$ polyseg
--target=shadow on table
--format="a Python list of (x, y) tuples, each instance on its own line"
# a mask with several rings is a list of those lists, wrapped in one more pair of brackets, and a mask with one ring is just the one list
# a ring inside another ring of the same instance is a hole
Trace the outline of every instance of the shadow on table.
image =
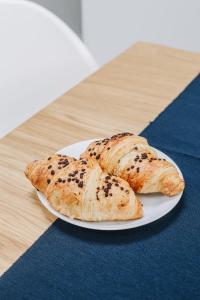
[(103, 231), (88, 229), (83, 228), (72, 225), (61, 220), (57, 220), (53, 225), (56, 229), (60, 231), (64, 234), (72, 236), (77, 239), (84, 241), (88, 241), (91, 243), (93, 242), (99, 244), (127, 244), (141, 241), (142, 240), (146, 240), (159, 233), (166, 229), (168, 226), (172, 226), (177, 221), (179, 216), (184, 208), (184, 203), (183, 198), (174, 209), (162, 218), (149, 224), (136, 228), (124, 230), (114, 231)]

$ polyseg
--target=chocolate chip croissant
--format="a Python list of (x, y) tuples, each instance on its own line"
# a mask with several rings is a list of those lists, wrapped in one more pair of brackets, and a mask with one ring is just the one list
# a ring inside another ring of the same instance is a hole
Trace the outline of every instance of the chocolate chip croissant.
[(134, 191), (140, 193), (148, 193), (159, 192), (169, 196), (175, 195), (184, 190), (184, 181), (180, 176), (174, 165), (164, 159), (158, 158), (156, 153), (151, 146), (150, 146), (145, 138), (128, 133), (121, 133), (123, 134), (118, 134), (106, 139), (96, 141), (90, 144), (86, 150), (81, 156), (81, 158), (95, 158), (99, 163), (102, 169), (110, 174), (118, 176), (129, 182)]
[(32, 184), (36, 189), (45, 194), (47, 187), (50, 183), (55, 174), (57, 173), (64, 168), (68, 166), (70, 162), (75, 161), (75, 159), (71, 157), (64, 155), (58, 154), (54, 154), (51, 156), (47, 157), (42, 160), (36, 160), (28, 164), (26, 168), (25, 173), (26, 177), (30, 180)]
[[(44, 160), (29, 164), (25, 172), (26, 176), (30, 179), (34, 186), (44, 193), (52, 206), (61, 213), (72, 218), (89, 221), (118, 220), (128, 220), (140, 218), (143, 214), (142, 205), (127, 182), (122, 179), (115, 176), (110, 176), (102, 170), (95, 160), (77, 160), (71, 159), (68, 157), (64, 159), (69, 161), (68, 166), (58, 169), (58, 162), (62, 162), (58, 156), (56, 155), (51, 157), (50, 161), (48, 162)], [(57, 168), (54, 174), (50, 176), (49, 171), (56, 167)], [(48, 166), (52, 166), (50, 170)]]

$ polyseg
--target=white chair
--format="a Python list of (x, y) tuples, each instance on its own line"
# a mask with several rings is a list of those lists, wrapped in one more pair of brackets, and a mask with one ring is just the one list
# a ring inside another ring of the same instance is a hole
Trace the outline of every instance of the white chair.
[(97, 69), (97, 64), (85, 46), (70, 28), (57, 17), (46, 9), (32, 2), (20, 0), (0, 0), (0, 138), (52, 101)]

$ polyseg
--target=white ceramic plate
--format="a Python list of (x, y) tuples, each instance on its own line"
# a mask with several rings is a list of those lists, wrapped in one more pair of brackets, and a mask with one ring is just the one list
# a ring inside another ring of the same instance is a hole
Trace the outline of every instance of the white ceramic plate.
[[(82, 221), (70, 218), (61, 214), (51, 207), (49, 203), (42, 193), (37, 192), (39, 198), (41, 202), (52, 214), (61, 219), (69, 223), (82, 227), (99, 230), (120, 230), (138, 227), (152, 222), (160, 218), (165, 215), (174, 208), (181, 198), (182, 193), (172, 197), (165, 196), (160, 194), (150, 194), (148, 195), (140, 194), (139, 197), (143, 203), (144, 215), (141, 219), (136, 220), (124, 221), (114, 221), (92, 222)], [(87, 140), (79, 143), (73, 144), (59, 151), (60, 154), (63, 154), (77, 158), (79, 158), (80, 155), (93, 140)], [(160, 158), (164, 158), (174, 164), (178, 170), (181, 176), (183, 176), (180, 170), (173, 160), (169, 158), (166, 154), (154, 148), (154, 149), (158, 154)]]

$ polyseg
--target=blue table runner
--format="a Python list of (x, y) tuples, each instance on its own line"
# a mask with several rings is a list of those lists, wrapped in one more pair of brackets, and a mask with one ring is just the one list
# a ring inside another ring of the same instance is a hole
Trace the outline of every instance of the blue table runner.
[(186, 187), (181, 201), (170, 213), (161, 219), (145, 226), (129, 230), (113, 232), (106, 232), (90, 230), (77, 227), (59, 220), (55, 221), (50, 227), (34, 244), (0, 279), (0, 299), (4, 300), (61, 299), (130, 299), (143, 300), (170, 299), (177, 300), (200, 299), (200, 76), (198, 76), (140, 135), (147, 137), (151, 145), (163, 151), (173, 159), (180, 167), (186, 181)]

